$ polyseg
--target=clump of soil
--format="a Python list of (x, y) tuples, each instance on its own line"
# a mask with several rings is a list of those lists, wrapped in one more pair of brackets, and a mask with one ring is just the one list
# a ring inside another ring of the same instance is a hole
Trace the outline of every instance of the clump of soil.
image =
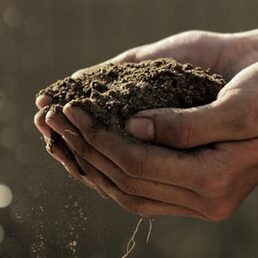
[(151, 60), (138, 63), (113, 64), (111, 63), (86, 70), (83, 76), (79, 79), (73, 79), (70, 77), (60, 80), (38, 93), (53, 96), (54, 103), (64, 105), (68, 102), (73, 101), (79, 104), (104, 126), (105, 128), (123, 131), (126, 119), (138, 111), (147, 109), (171, 107), (176, 108), (186, 108), (203, 105), (211, 102), (215, 100), (219, 91), (226, 83), (222, 76), (216, 74), (212, 74), (209, 70), (204, 70), (199, 67), (194, 67), (190, 64), (181, 64), (170, 58)]

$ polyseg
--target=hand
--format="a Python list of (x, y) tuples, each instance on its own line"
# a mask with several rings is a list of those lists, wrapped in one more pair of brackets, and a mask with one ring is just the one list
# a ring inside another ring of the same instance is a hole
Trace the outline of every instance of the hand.
[[(156, 43), (130, 50), (112, 60), (114, 62), (118, 62), (131, 61), (135, 62), (147, 59), (156, 58), (164, 56), (172, 56), (182, 62), (188, 62), (205, 67), (210, 67), (215, 71), (219, 73), (224, 72), (224, 76), (228, 77), (232, 76), (241, 69), (250, 63), (252, 63), (257, 56), (253, 47), (253, 32), (238, 34), (220, 34), (201, 32), (186, 32), (166, 39)], [(188, 205), (180, 201), (168, 206), (162, 201), (164, 198), (158, 197), (156, 198), (163, 199), (158, 203), (148, 200), (148, 206), (151, 201), (151, 208), (143, 212), (139, 207), (134, 207), (138, 199), (136, 198), (137, 194), (123, 195), (126, 193), (110, 181), (110, 176), (105, 176), (104, 172), (95, 168), (79, 155), (75, 153), (74, 157), (76, 157), (78, 163), (73, 163), (76, 168), (80, 162), (81, 167), (93, 172), (88, 175), (87, 180), (91, 180), (91, 184), (100, 189), (105, 189), (107, 194), (106, 186), (111, 185), (116, 191), (108, 194), (130, 210), (134, 210), (139, 213), (143, 214), (162, 215), (178, 215), (193, 216), (218, 220), (223, 217), (223, 211), (219, 208), (216, 214), (214, 210), (203, 204), (198, 203), (194, 209), (186, 209), (183, 207), (189, 207), (191, 203), (191, 199), (187, 201)], [(52, 128), (54, 128), (55, 114), (48, 113), (46, 124), (44, 115), (41, 110), (35, 117), (35, 122), (41, 132), (46, 135), (50, 129), (48, 125), (52, 124)], [(37, 99), (37, 105), (41, 108), (47, 103), (51, 102), (46, 96), (42, 96)], [(62, 163), (69, 164), (65, 167), (71, 167), (70, 156), (64, 155), (58, 158)], [(59, 153), (66, 153), (67, 147), (63, 143), (62, 149), (60, 146), (56, 147), (55, 156)], [(169, 195), (176, 194), (169, 202), (173, 202), (173, 199), (177, 199), (178, 186), (172, 192), (170, 184)], [(209, 46), (209, 58), (203, 57), (204, 48)], [(131, 203), (120, 202), (121, 195), (127, 200)], [(83, 70), (73, 75), (79, 77), (83, 72)], [(60, 121), (68, 122), (63, 116)], [(152, 188), (157, 185), (154, 179)], [(182, 196), (186, 189), (182, 188)], [(134, 184), (138, 185), (138, 178)], [(72, 142), (68, 144), (72, 147)], [(207, 208), (207, 212), (202, 210)], [(179, 155), (176, 151), (175, 156)], [(211, 215), (204, 216), (206, 213)], [(80, 135), (77, 129), (77, 135)], [(141, 205), (142, 200), (138, 202)], [(199, 205), (204, 207), (198, 208)]]
[[(138, 124), (143, 119), (142, 134), (146, 133), (148, 139), (167, 146), (188, 148), (211, 143), (214, 145), (186, 151), (154, 145), (139, 145), (115, 134), (95, 126), (95, 122), (81, 109), (68, 104), (63, 108), (63, 114), (57, 115), (51, 114), (52, 119), (47, 121), (48, 125), (61, 135), (71, 150), (77, 153), (80, 158), (78, 162), (87, 173), (88, 177), (92, 179), (103, 191), (127, 210), (146, 216), (165, 215), (173, 215), (188, 216), (217, 221), (230, 217), (248, 194), (256, 187), (258, 180), (258, 125), (257, 121), (258, 107), (257, 103), (258, 93), (258, 62), (244, 70), (235, 77), (220, 94), (217, 100), (211, 104), (201, 107), (185, 110), (159, 110), (143, 111), (135, 118)], [(150, 126), (144, 127), (146, 119), (154, 125), (155, 130), (152, 135), (148, 136)], [(129, 120), (128, 124), (133, 127), (134, 120)], [(143, 139), (134, 133), (136, 137)], [(86, 166), (82, 163), (86, 161)]]

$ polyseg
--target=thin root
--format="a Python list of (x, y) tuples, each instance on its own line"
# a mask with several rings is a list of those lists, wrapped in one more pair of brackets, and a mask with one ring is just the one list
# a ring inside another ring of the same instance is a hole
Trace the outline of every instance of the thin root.
[(150, 239), (151, 234), (153, 226), (154, 219), (150, 218), (149, 221), (149, 229), (146, 239), (146, 244), (148, 244)]
[[(120, 258), (125, 258), (129, 256), (132, 251), (134, 250), (136, 244), (135, 239), (135, 237), (144, 219), (145, 218), (140, 218), (132, 235), (127, 244), (127, 246), (126, 253)], [(146, 238), (146, 242), (148, 245), (150, 237), (152, 231), (153, 223), (154, 220), (150, 218), (149, 221), (149, 230)]]

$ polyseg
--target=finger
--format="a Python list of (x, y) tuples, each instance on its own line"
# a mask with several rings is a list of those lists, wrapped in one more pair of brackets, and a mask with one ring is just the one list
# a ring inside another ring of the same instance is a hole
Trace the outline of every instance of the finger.
[(247, 139), (253, 135), (247, 131), (243, 130), (246, 126), (242, 123), (241, 118), (237, 119), (236, 116), (241, 116), (233, 109), (234, 105), (232, 104), (225, 103), (225, 105), (220, 105), (215, 102), (204, 106), (187, 109), (175, 109), (169, 108), (148, 110), (140, 111), (128, 120), (126, 126), (126, 130), (135, 137), (141, 140), (172, 147), (185, 149), (217, 142), (239, 140)]
[[(80, 107), (75, 107), (68, 104), (64, 107), (63, 111), (67, 117), (74, 126), (77, 127), (84, 138), (93, 148), (97, 150), (109, 159), (130, 176), (138, 178), (147, 179), (158, 182), (181, 186), (198, 192), (205, 185), (207, 178), (207, 173), (204, 173), (207, 169), (206, 163), (200, 157), (198, 157), (199, 153), (177, 151), (157, 146), (137, 144), (112, 132), (92, 127), (92, 121), (87, 113), (80, 109)], [(210, 174), (214, 168), (210, 167)]]
[[(82, 147), (84, 140), (80, 135), (80, 134), (70, 123), (67, 119), (62, 112), (60, 107), (57, 106), (56, 108), (53, 108), (48, 111), (46, 118), (47, 123), (49, 127), (60, 135), (66, 140), (66, 142), (71, 149), (75, 157), (76, 153), (83, 155), (87, 153), (81, 149), (87, 150), (87, 149)], [(98, 165), (99, 160), (99, 156), (93, 155), (92, 154), (90, 159), (93, 164)], [(101, 195), (104, 198), (108, 198), (105, 195), (97, 185), (94, 189), (98, 189), (98, 191)], [(94, 183), (90, 182), (90, 184), (94, 185)], [(88, 158), (88, 155), (86, 155), (86, 158)], [(87, 180), (87, 177), (83, 179)], [(110, 167), (109, 165), (107, 169)], [(113, 170), (113, 165), (112, 168)]]
[[(108, 178), (123, 192), (129, 195), (135, 196), (142, 197), (166, 203), (175, 205), (179, 205), (183, 207), (188, 207), (201, 213), (206, 213), (206, 208), (203, 204), (203, 198), (198, 194), (190, 190), (184, 188), (162, 183), (146, 180), (139, 178), (135, 178), (127, 174), (123, 171), (115, 164), (100, 153), (89, 146), (84, 141), (81, 136), (77, 136), (69, 130), (65, 137), (67, 140), (68, 144), (72, 146), (83, 159), (87, 160), (87, 162), (97, 169), (104, 175)], [(82, 146), (83, 143), (86, 146)]]
[(65, 145), (61, 142), (57, 143), (52, 143), (51, 151), (48, 151), (51, 156), (62, 164), (67, 171), (74, 177), (78, 179), (84, 183), (90, 188), (98, 192), (101, 197), (105, 199), (109, 198), (108, 197), (101, 189), (100, 187), (99, 187), (87, 177), (87, 175), (83, 169), (79, 166), (74, 156)]
[(46, 113), (48, 112), (49, 108), (43, 108), (38, 111), (34, 117), (34, 123), (38, 130), (40, 131), (43, 136), (47, 138), (51, 138), (52, 131), (50, 127), (46, 124), (45, 119)]
[(59, 135), (54, 132), (47, 124), (45, 120), (46, 115), (48, 111), (50, 108), (49, 106), (45, 106), (44, 108), (38, 111), (34, 117), (34, 123), (38, 129), (41, 133), (47, 145), (46, 146), (48, 152), (52, 152), (52, 148), (53, 144), (57, 142), (60, 143), (58, 147), (59, 149), (64, 148), (66, 149), (66, 147), (63, 143), (61, 147), (61, 143), (62, 139), (60, 139)]
[(65, 141), (67, 145), (71, 149), (73, 153), (79, 155), (89, 162), (93, 166), (106, 172), (107, 171), (113, 171), (117, 174), (121, 174), (122, 172), (115, 164), (100, 153), (92, 148), (89, 144), (87, 144), (83, 138), (80, 133), (69, 121), (62, 112), (51, 109), (47, 115), (46, 120), (49, 126), (53, 130), (57, 132)]
[[(72, 149), (76, 153), (101, 173), (108, 179), (123, 193), (131, 196), (148, 199), (161, 202), (167, 204), (175, 205), (195, 211), (207, 218), (216, 219), (217, 215), (214, 215), (213, 202), (206, 198), (206, 189), (205, 184), (198, 185), (198, 188), (204, 191), (203, 196), (184, 188), (168, 184), (168, 180), (164, 184), (148, 180), (144, 180), (140, 178), (134, 178), (134, 175), (126, 174), (115, 164), (86, 143), (79, 132), (65, 119), (61, 113), (58, 115), (56, 114), (54, 119), (51, 119), (51, 124), (52, 128), (65, 137), (65, 140)], [(191, 170), (191, 174), (187, 179), (188, 183), (194, 180), (193, 174)], [(155, 174), (159, 176), (156, 169)], [(203, 173), (202, 178), (206, 175)], [(96, 137), (95, 133), (94, 137)]]
[(123, 172), (117, 165), (87, 144), (84, 140), (79, 132), (75, 129), (61, 112), (56, 112), (47, 115), (49, 125), (63, 137), (68, 145), (72, 148), (73, 152), (78, 154), (90, 163), (94, 167), (100, 171), (112, 181), (119, 189), (128, 194), (147, 198), (168, 203), (175, 205), (176, 204), (185, 207), (189, 207), (202, 213), (204, 208), (202, 204), (202, 200), (201, 196), (190, 190), (175, 186), (132, 177)]
[[(81, 148), (80, 145), (74, 145), (73, 149), (80, 150), (84, 149), (83, 156), (85, 156), (90, 160), (89, 164), (92, 162), (96, 164), (96, 170), (99, 166), (105, 169), (103, 171), (99, 170), (101, 172), (114, 182), (116, 187), (123, 193), (132, 196), (142, 197), (150, 199), (154, 201), (160, 200), (163, 204), (164, 203), (175, 205), (182, 207), (188, 208), (197, 212), (207, 219), (214, 221), (219, 221), (228, 217), (232, 212), (232, 208), (226, 204), (226, 203), (222, 205), (222, 201), (215, 199), (198, 198), (194, 198), (195, 196), (190, 195), (178, 188), (174, 187), (166, 188), (166, 184), (162, 186), (156, 183), (154, 184), (138, 179), (133, 181), (130, 177), (122, 176), (123, 172), (116, 169), (116, 167), (110, 167), (110, 164), (104, 161), (96, 155), (92, 149), (88, 151), (88, 147), (84, 148)], [(72, 132), (73, 128), (69, 128), (69, 133), (72, 137), (70, 142), (74, 142), (78, 143), (83, 141), (77, 133)], [(59, 123), (58, 119), (55, 119), (58, 125)], [(83, 167), (77, 159), (77, 162)], [(85, 171), (89, 171), (87, 170), (84, 168)]]
[(204, 106), (187, 109), (181, 109), (165, 108), (140, 111), (128, 120), (126, 126), (126, 130), (135, 137), (141, 140), (172, 147), (181, 148), (189, 148), (210, 143), (232, 138), (233, 130), (227, 131), (222, 128), (226, 121), (224, 121), (225, 111), (215, 103)]
[(254, 85), (256, 84), (258, 76), (257, 77), (258, 65), (255, 64), (243, 70), (228, 83), (219, 93), (217, 100), (212, 103), (203, 106), (186, 109), (177, 109), (169, 108), (140, 111), (128, 120), (126, 127), (129, 133), (142, 140), (179, 148), (189, 148), (210, 143), (250, 139), (258, 136), (258, 127), (256, 122), (257, 116), (257, 109), (255, 105), (256, 94)]
[(67, 147), (65, 145), (62, 141), (62, 140), (57, 133), (50, 128), (45, 121), (47, 112), (49, 111), (50, 107), (46, 106), (46, 107), (38, 111), (36, 115), (34, 117), (34, 122), (36, 126), (43, 136), (44, 139), (47, 145), (46, 146), (48, 152), (52, 152), (52, 147), (55, 143), (55, 148), (58, 148), (58, 153), (67, 153), (68, 151)]
[(81, 179), (81, 177), (86, 175), (80, 168), (75, 161), (69, 150), (65, 147), (64, 143), (60, 140), (56, 140), (52, 142), (51, 143), (51, 148), (47, 147), (46, 148), (49, 154), (55, 159), (60, 162), (71, 175), (78, 179)]
[(47, 151), (49, 152), (52, 157), (58, 161), (64, 166), (67, 171), (75, 177), (81, 179), (91, 188), (98, 191), (98, 192), (102, 197), (106, 199), (108, 197), (86, 177), (84, 172), (77, 164), (72, 153), (69, 151), (67, 147), (60, 138), (56, 139), (53, 138), (54, 132), (47, 124), (45, 121), (45, 118), (47, 111), (48, 113), (49, 107), (42, 109), (36, 114), (34, 118), (34, 122), (37, 127), (41, 133), (42, 133), (47, 145), (46, 146)]
[[(233, 164), (232, 162), (225, 166), (224, 163), (228, 163), (233, 157), (236, 161), (243, 159), (243, 154), (239, 147), (234, 150), (234, 153), (228, 149), (224, 149), (221, 145), (216, 152), (212, 149), (205, 148), (204, 152), (197, 152), (203, 155), (193, 155), (194, 161), (199, 160), (200, 167), (195, 166), (188, 167), (189, 165), (188, 160), (184, 165), (185, 158), (179, 157), (181, 165), (181, 171), (176, 170), (177, 174), (173, 176), (174, 181), (170, 181), (171, 179), (169, 173), (166, 178), (160, 178), (166, 183), (176, 184), (180, 182), (190, 187), (204, 197), (204, 198), (200, 200), (201, 206), (196, 205), (194, 200), (190, 205), (186, 203), (186, 208), (191, 207), (192, 211), (196, 209), (199, 213), (203, 214), (208, 218), (214, 221), (218, 221), (226, 218), (231, 215), (235, 207), (231, 205), (229, 206), (221, 205), (220, 198), (226, 198), (226, 204), (228, 196), (231, 198), (232, 188), (232, 184), (235, 178), (232, 178), (232, 171), (238, 171), (237, 164)], [(126, 142), (116, 145), (120, 138), (117, 138), (110, 144), (108, 152), (123, 146), (126, 151), (119, 149), (120, 155), (122, 152), (122, 160), (128, 167), (128, 171), (134, 171), (132, 175), (141, 176), (155, 172), (157, 179), (152, 181), (160, 182), (159, 174), (163, 176), (164, 163), (169, 163), (173, 166), (173, 160), (160, 159), (157, 163), (155, 155), (160, 154), (157, 152), (148, 158), (141, 152), (137, 153), (135, 157), (128, 161), (128, 156), (131, 156), (130, 147)], [(106, 142), (113, 137), (112, 133), (108, 133), (102, 138), (100, 142), (99, 131), (91, 128), (91, 130), (87, 129), (86, 133), (87, 135), (91, 134), (90, 141), (101, 145), (101, 143)], [(130, 195), (138, 194), (138, 189), (128, 183), (122, 185), (128, 187)], [(173, 173), (168, 166), (165, 172), (169, 172)], [(156, 190), (155, 186), (152, 186), (153, 191)], [(189, 172), (188, 177), (186, 177), (186, 172)], [(142, 189), (145, 189), (145, 185), (142, 185)], [(166, 196), (160, 200), (166, 200)], [(255, 152), (254, 150), (250, 149), (250, 152)], [(85, 118), (80, 120), (85, 122)], [(248, 163), (250, 169), (250, 160)], [(103, 131), (104, 130), (100, 130), (102, 135)], [(178, 162), (176, 158), (174, 162)], [(90, 118), (84, 117), (88, 120)], [(140, 161), (143, 163), (136, 163)], [(121, 185), (120, 189), (125, 189), (121, 187)], [(134, 153), (138, 151), (133, 151)]]
[[(68, 164), (72, 159), (71, 155), (68, 155), (68, 150), (64, 143), (62, 141), (54, 131), (49, 127), (45, 121), (46, 113), (48, 112), (49, 108), (49, 107), (42, 109), (38, 111), (34, 118), (34, 122), (39, 131), (41, 132), (45, 141), (47, 145), (46, 146), (47, 151), (56, 159), (63, 164), (66, 163)], [(62, 158), (66, 158), (63, 161)], [(55, 151), (52, 150), (55, 149)], [(77, 166), (72, 166), (75, 167)]]
[[(97, 191), (100, 196), (104, 199), (108, 199), (110, 198), (108, 194), (101, 188), (97, 182), (95, 182), (94, 178), (90, 172), (88, 171), (91, 169), (91, 165), (89, 164), (87, 164), (87, 161), (83, 161), (82, 163), (82, 159), (78, 154), (74, 153), (74, 157), (77, 163), (80, 167), (82, 169), (86, 171), (87, 171), (87, 177), (83, 177), (84, 181), (85, 179), (86, 184), (90, 184), (92, 186), (91, 188)], [(86, 167), (85, 163), (86, 164), (88, 165)]]
[(39, 110), (40, 109), (41, 109), (48, 105), (49, 105), (53, 104), (53, 100), (51, 96), (45, 94), (41, 94), (43, 95), (39, 95), (36, 99), (36, 102), (35, 103)]
[(66, 146), (61, 139), (54, 141), (51, 142), (51, 147), (48, 146), (49, 144), (49, 140), (51, 139), (46, 139), (47, 147), (46, 148), (49, 154), (55, 159), (62, 164), (67, 171), (68, 172), (74, 177), (78, 179), (84, 183), (90, 188), (95, 190), (99, 193), (102, 198), (107, 199), (108, 197), (105, 193), (88, 178), (85, 172), (77, 163), (74, 157), (74, 156)]
[(134, 213), (143, 215), (148, 217), (157, 216), (182, 216), (199, 218), (206, 219), (206, 218), (197, 212), (186, 208), (174, 205), (171, 205), (164, 203), (147, 199), (128, 195), (128, 194), (124, 193), (117, 188), (113, 183), (104, 176), (96, 169), (79, 156), (76, 156), (79, 163), (84, 169), (88, 171), (88, 176), (90, 176), (95, 183), (99, 185), (106, 194), (107, 194), (123, 208), (128, 211)]

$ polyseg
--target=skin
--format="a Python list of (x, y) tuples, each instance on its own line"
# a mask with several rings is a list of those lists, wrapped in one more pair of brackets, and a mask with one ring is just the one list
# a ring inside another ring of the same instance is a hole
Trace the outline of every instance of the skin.
[[(52, 156), (64, 165), (67, 170), (75, 176), (100, 193), (103, 197), (112, 199), (125, 209), (129, 211), (146, 217), (163, 215), (168, 216), (185, 216), (199, 218), (212, 221), (220, 221), (230, 217), (249, 193), (256, 187), (258, 180), (258, 107), (257, 101), (258, 95), (258, 30), (243, 33), (233, 34), (223, 34), (198, 31), (185, 32), (154, 43), (129, 50), (110, 60), (116, 63), (129, 62), (138, 62), (142, 60), (171, 56), (183, 63), (187, 62), (206, 68), (210, 67), (212, 71), (222, 74), (229, 82), (220, 92), (216, 101), (205, 106), (187, 109), (176, 109), (172, 108), (140, 111), (129, 119), (126, 126), (127, 131), (139, 139), (152, 142), (151, 145), (144, 146), (133, 143), (109, 131), (96, 127), (96, 122), (85, 112), (78, 107), (73, 106), (68, 103), (62, 110), (51, 110), (46, 113), (41, 109), (46, 105), (51, 105), (52, 101), (48, 96), (40, 96), (36, 101), (39, 111), (35, 116), (35, 123), (47, 142), (54, 131), (62, 136), (63, 142), (54, 145)], [(72, 76), (78, 79), (83, 73), (82, 69)], [(80, 175), (82, 169), (87, 175)]]

